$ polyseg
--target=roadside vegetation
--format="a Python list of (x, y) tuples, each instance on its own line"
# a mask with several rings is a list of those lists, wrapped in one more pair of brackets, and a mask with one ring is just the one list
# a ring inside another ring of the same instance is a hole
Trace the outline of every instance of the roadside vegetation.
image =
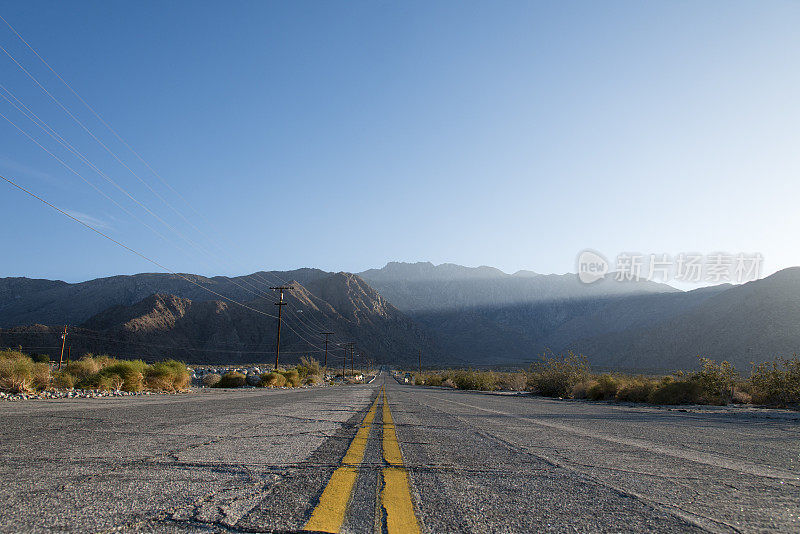
[(677, 371), (669, 375), (653, 376), (618, 373), (595, 373), (584, 356), (569, 352), (561, 355), (546, 353), (526, 371), (506, 372), (467, 370), (441, 370), (414, 374), (413, 382), (418, 385), (440, 386), (467, 390), (496, 391), (500, 390), (525, 391), (548, 397), (646, 403), (663, 405), (692, 404), (722, 405), (733, 404), (751, 404), (784, 407), (800, 405), (800, 359), (796, 354), (791, 358), (781, 358), (754, 366), (746, 379), (727, 361), (720, 362), (700, 357), (698, 370), (688, 372)]
[(119, 360), (106, 355), (95, 356), (90, 353), (68, 364), (60, 371), (51, 369), (50, 364), (42, 361), (36, 362), (29, 356), (17, 350), (0, 350), (0, 391), (11, 393), (31, 393), (52, 389), (82, 389), (132, 392), (145, 391), (174, 392), (187, 390), (190, 383), (190, 375), (185, 364), (172, 360), (148, 364), (140, 360)]
[(294, 388), (304, 386), (319, 385), (325, 383), (325, 370), (315, 358), (301, 358), (301, 362), (296, 366), (263, 373), (259, 375), (242, 373), (237, 371), (232, 371), (222, 375), (211, 373), (204, 375), (201, 380), (203, 385), (207, 387), (228, 388), (235, 388), (247, 386), (257, 386), (271, 388)]

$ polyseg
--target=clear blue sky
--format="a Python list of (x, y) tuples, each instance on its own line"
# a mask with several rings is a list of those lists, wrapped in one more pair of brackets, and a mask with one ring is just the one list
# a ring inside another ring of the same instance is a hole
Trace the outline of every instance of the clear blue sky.
[[(175, 270), (208, 274), (233, 274), (308, 266), (357, 272), (393, 260), (447, 262), (549, 272), (573, 271), (577, 251), (590, 247), (611, 255), (624, 250), (647, 252), (762, 252), (767, 272), (799, 263), (800, 199), (800, 4), (796, 2), (107, 2), (44, 2), (30, 0), (0, 3), (0, 14), (191, 204), (191, 208), (151, 175), (2, 24), (0, 43), (132, 168), (205, 233), (200, 235), (81, 130), (0, 51), (0, 82), (121, 186), (197, 244), (230, 258), (219, 264), (194, 249), (47, 137), (2, 98), (0, 111), (128, 209), (171, 239), (166, 242), (84, 184), (0, 117), (0, 171)], [(0, 276), (48, 277), (74, 281), (112, 274), (158, 270), (1, 183)]]

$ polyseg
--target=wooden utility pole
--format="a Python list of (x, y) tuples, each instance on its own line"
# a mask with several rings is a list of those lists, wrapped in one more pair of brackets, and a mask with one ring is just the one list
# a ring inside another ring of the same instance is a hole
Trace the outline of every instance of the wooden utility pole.
[(324, 368), (327, 368), (328, 352), (328, 337), (329, 335), (333, 335), (333, 332), (322, 332), (321, 334), (325, 335), (325, 349), (324, 364)]
[(343, 356), (342, 376), (343, 384), (344, 384), (346, 372), (347, 351), (347, 347), (344, 348), (345, 352)]
[(418, 353), (419, 361), (419, 372), (420, 376), (422, 375), (421, 362), (421, 350), (420, 348)]
[(351, 354), (351, 375), (355, 376), (354, 371), (354, 362), (355, 352), (354, 354), (355, 347), (355, 343), (351, 343), (351, 348), (350, 346)]
[(66, 324), (64, 328), (64, 332), (62, 335), (62, 343), (58, 369), (61, 370), (63, 361), (64, 351), (67, 335), (67, 327)]
[(283, 292), (286, 290), (291, 290), (295, 289), (291, 286), (280, 286), (276, 287), (269, 287), (273, 290), (278, 290), (280, 293), (279, 302), (273, 304), (278, 305), (278, 326), (276, 344), (276, 351), (275, 370), (277, 370), (279, 365), (280, 336), (281, 334), (282, 312), (282, 307), (288, 303), (283, 301)]

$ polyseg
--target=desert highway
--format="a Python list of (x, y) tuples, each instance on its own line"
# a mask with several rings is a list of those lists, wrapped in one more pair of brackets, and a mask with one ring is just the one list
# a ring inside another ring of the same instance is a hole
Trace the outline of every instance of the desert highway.
[(203, 390), (186, 394), (87, 399), (40, 400), (0, 404), (0, 529), (4, 532), (291, 532), (295, 531), (360, 532), (800, 532), (800, 414), (756, 409), (700, 408), (678, 409), (542, 399), (530, 396), (491, 394), (399, 385), (385, 372), (370, 384), (289, 390)]

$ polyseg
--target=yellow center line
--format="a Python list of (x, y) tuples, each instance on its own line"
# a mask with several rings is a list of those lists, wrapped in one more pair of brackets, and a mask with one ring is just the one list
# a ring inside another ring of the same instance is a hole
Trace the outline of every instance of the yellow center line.
[(383, 487), (381, 493), (381, 501), (386, 514), (386, 525), (388, 534), (403, 533), (419, 533), (420, 529), (415, 513), (411, 497), (407, 471), (404, 465), (386, 393), (384, 388), (383, 393), (383, 436), (382, 443), (384, 461), (390, 466), (382, 469), (383, 481)]
[(322, 494), (318, 503), (304, 529), (310, 531), (338, 533), (344, 521), (347, 508), (358, 474), (358, 467), (362, 462), (371, 426), (373, 422), (381, 396), (382, 387), (361, 424), (342, 461), (342, 465), (335, 470)]

